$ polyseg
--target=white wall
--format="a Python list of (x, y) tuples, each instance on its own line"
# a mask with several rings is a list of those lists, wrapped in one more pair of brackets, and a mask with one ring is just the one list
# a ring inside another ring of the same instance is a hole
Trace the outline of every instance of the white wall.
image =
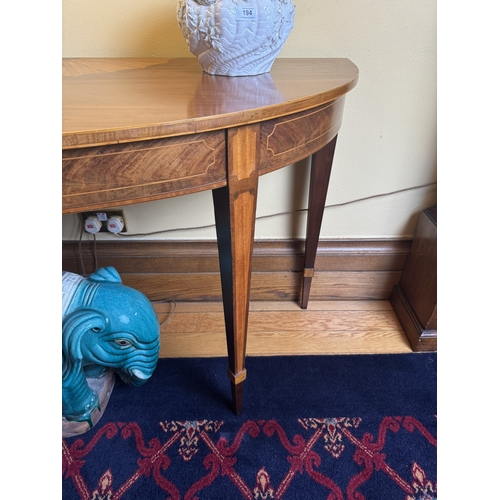
[[(296, 6), (295, 25), (279, 57), (348, 57), (360, 68), (359, 84), (348, 95), (334, 163), (327, 204), (332, 205), (436, 182), (436, 0), (392, 0), (381, 2), (370, 0), (293, 0)], [(63, 0), (63, 57), (192, 57), (176, 24), (176, 0)], [(320, 238), (396, 238), (413, 236), (421, 210), (436, 203), (436, 185), (411, 190), (326, 209)], [(213, 224), (211, 193), (207, 192), (177, 198), (124, 207), (129, 233), (144, 233)], [(260, 178), (257, 217), (306, 208), (308, 182), (303, 169), (294, 165)], [(259, 219), (256, 226), (256, 239), (304, 237), (306, 216), (304, 212)], [(210, 228), (169, 232), (140, 237), (134, 239), (215, 239), (215, 229)], [(63, 216), (62, 239), (71, 240), (80, 238), (77, 215)], [(117, 236), (98, 234), (100, 240)]]

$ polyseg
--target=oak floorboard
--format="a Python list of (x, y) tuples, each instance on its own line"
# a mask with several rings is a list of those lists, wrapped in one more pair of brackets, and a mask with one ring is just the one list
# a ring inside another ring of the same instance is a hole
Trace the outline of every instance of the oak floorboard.
[[(302, 310), (297, 303), (290, 301), (252, 301), (250, 305), (247, 351), (247, 356), (289, 355), (382, 354), (413, 352), (389, 302), (384, 300), (377, 300), (357, 301), (311, 301), (307, 310)], [(227, 355), (222, 302), (155, 302), (154, 306), (161, 324), (161, 358), (176, 357), (218, 357)]]

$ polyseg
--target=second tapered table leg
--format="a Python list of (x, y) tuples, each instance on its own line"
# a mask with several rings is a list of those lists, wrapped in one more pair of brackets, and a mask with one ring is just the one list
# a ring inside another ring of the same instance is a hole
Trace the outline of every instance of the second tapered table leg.
[(303, 309), (307, 308), (314, 271), (314, 267), (319, 239), (319, 237), (331, 172), (337, 137), (336, 135), (333, 140), (312, 156), (308, 211), (307, 233), (306, 238), (304, 268), (301, 305)]
[(251, 264), (253, 248), (258, 180), (258, 153), (260, 125), (256, 124), (228, 130), (227, 185), (213, 191), (213, 195), (219, 255), (229, 366), (229, 375), (232, 391), (233, 410), (237, 415), (241, 413), (243, 400), (243, 383), (246, 377), (245, 363), (251, 274)]

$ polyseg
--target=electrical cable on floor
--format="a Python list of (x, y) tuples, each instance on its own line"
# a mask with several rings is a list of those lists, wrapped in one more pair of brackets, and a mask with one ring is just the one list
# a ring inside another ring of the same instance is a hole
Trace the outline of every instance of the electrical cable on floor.
[(175, 300), (165, 299), (161, 300), (158, 300), (152, 301), (151, 300), (152, 304), (165, 303), (172, 303), (173, 305), (173, 309), (167, 316), (160, 324), (160, 328), (164, 325), (168, 323), (176, 311), (177, 303)]

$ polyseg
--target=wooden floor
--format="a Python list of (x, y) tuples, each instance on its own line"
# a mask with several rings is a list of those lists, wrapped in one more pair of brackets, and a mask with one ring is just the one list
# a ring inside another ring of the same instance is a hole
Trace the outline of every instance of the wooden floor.
[[(257, 301), (250, 304), (247, 350), (247, 356), (325, 354), (353, 354), (408, 353), (413, 352), (388, 301), (357, 301), (311, 301), (307, 310), (302, 310), (297, 303), (282, 301)], [(161, 324), (161, 346), (160, 357), (206, 357), (227, 356), (222, 302), (153, 303)]]

